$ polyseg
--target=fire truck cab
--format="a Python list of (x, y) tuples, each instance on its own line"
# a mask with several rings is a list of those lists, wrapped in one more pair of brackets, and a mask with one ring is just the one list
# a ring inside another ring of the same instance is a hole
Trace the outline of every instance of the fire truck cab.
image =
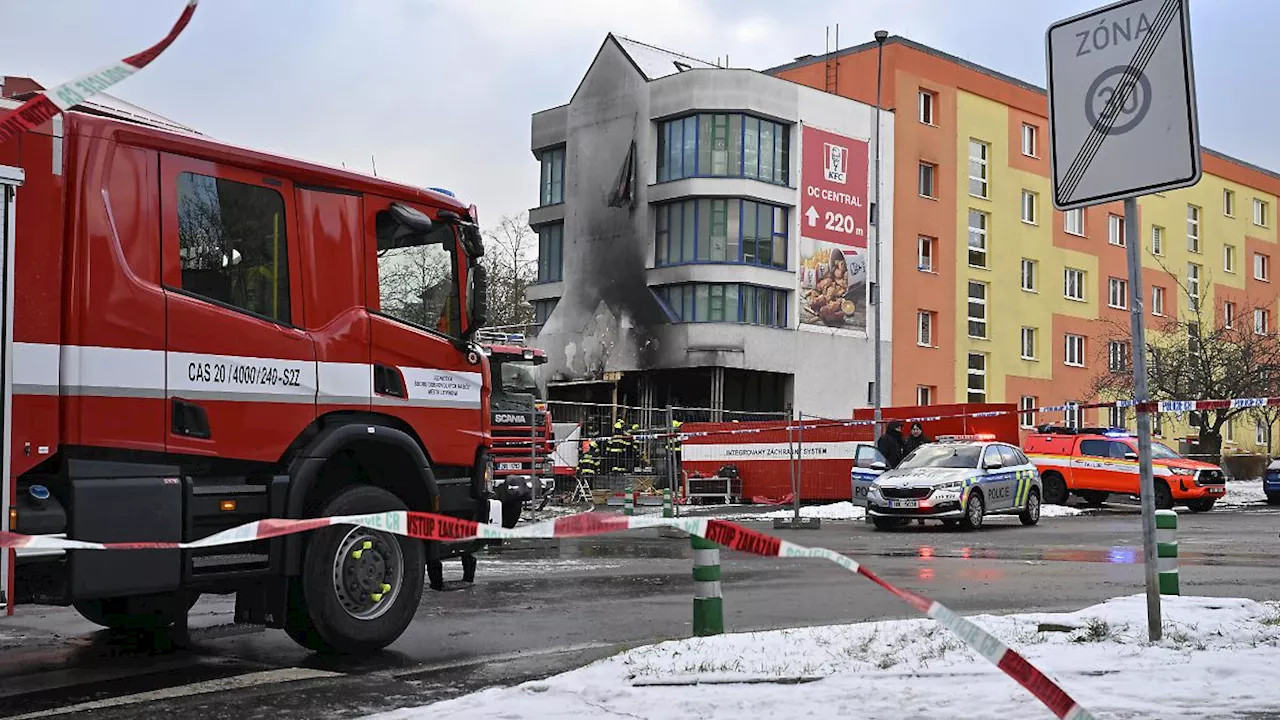
[[(76, 111), (0, 146), (0, 247), (2, 251), (3, 503), (13, 532), (106, 542), (191, 541), (252, 521), (411, 509), (487, 521), (491, 482), (488, 360), (472, 340), (486, 316), (483, 247), (474, 211), (447, 195), (231, 146), (128, 116)], [(180, 623), (200, 593), (236, 594), (236, 621), (279, 628), (310, 649), (364, 654), (392, 643), (411, 622), (423, 592), (426, 559), (467, 550), (349, 526), (334, 526), (299, 535), (200, 550), (0, 552), (4, 608), (23, 602), (72, 605), (89, 620), (112, 629)]]
[(510, 528), (517, 524), (524, 504), (553, 490), (555, 482), (552, 457), (555, 440), (539, 370), (549, 360), (543, 350), (529, 347), (523, 334), (509, 333), (494, 329), (481, 329), (476, 338), (489, 360), (494, 380), (490, 403), (493, 440), (492, 454), (494, 466), (496, 496), (502, 502), (504, 526)]

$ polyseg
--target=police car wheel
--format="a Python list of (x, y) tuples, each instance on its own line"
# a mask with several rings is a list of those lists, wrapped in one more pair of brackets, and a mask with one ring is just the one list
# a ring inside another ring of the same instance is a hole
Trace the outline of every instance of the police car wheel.
[(1275, 505), (1280, 504), (1280, 493), (1268, 493), (1266, 496), (1266, 501), (1268, 504)]
[(1032, 489), (1027, 498), (1025, 509), (1018, 517), (1023, 525), (1030, 526), (1036, 525), (1040, 519), (1041, 509), (1041, 502), (1038, 490)]
[(981, 494), (977, 492), (973, 492), (970, 496), (965, 511), (965, 515), (961, 520), (961, 525), (963, 529), (971, 531), (979, 529), (983, 524), (985, 517), (985, 503)]

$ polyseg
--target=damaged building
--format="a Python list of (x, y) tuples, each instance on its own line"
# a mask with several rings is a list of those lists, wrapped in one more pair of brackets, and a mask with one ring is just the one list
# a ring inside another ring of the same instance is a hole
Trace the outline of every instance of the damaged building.
[[(538, 206), (530, 210), (530, 224), (539, 236), (538, 282), (527, 293), (540, 325), (536, 344), (548, 353), (548, 393), (551, 400), (609, 403), (656, 408), (669, 406), (767, 413), (797, 411), (840, 418), (869, 403), (873, 379), (870, 300), (875, 107), (752, 70), (723, 67), (609, 34), (568, 104), (533, 114), (531, 147), (542, 168)], [(892, 172), (881, 187), (881, 232), (892, 237)], [(892, 167), (893, 113), (881, 117), (883, 167)], [(892, 256), (886, 254), (882, 271), (885, 318), (891, 317)], [(891, 357), (891, 323), (886, 322), (883, 335), (885, 358)], [(890, 386), (889, 362), (880, 381)]]

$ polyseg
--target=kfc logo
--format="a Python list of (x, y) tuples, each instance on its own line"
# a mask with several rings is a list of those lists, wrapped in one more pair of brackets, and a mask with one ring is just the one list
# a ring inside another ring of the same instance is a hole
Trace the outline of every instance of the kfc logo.
[(847, 148), (829, 143), (824, 143), (825, 148), (825, 159), (824, 168), (826, 181), (844, 185), (847, 181), (847, 168), (849, 152)]

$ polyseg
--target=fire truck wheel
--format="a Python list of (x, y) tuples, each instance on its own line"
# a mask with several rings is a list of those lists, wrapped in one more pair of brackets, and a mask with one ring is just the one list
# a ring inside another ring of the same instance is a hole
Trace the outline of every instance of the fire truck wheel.
[(1196, 513), (1207, 512), (1213, 509), (1216, 499), (1211, 498), (1209, 499), (1204, 499), (1188, 501), (1187, 506), (1191, 512)]
[(1044, 502), (1049, 504), (1060, 505), (1066, 505), (1068, 498), (1068, 490), (1065, 481), (1061, 475), (1055, 472), (1046, 472), (1042, 478), (1042, 482), (1044, 493)]
[(1171, 491), (1166, 482), (1162, 480), (1157, 480), (1155, 484), (1155, 507), (1158, 509), (1172, 509), (1173, 505), (1173, 499)]
[[(291, 593), (289, 636), (311, 650), (349, 654), (367, 654), (381, 649), (395, 641), (411, 623), (423, 595), (426, 558), (422, 541), (359, 527), (335, 526), (314, 531), (306, 544), (300, 593)], [(407, 509), (402, 500), (382, 489), (361, 485), (347, 488), (328, 501), (319, 513), (322, 517)]]
[(173, 625), (181, 616), (186, 614), (199, 598), (199, 593), (177, 592), (115, 598), (84, 600), (74, 603), (74, 607), (86, 620), (109, 629), (122, 630), (148, 630), (165, 628)]
[(523, 503), (518, 500), (509, 500), (502, 503), (502, 526), (507, 529), (514, 528), (520, 519), (523, 507)]

